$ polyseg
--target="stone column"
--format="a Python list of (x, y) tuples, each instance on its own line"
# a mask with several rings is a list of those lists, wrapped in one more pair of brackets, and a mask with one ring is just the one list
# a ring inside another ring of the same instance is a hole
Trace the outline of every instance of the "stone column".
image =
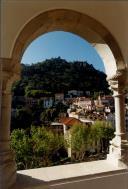
[(112, 163), (117, 165), (118, 166), (128, 167), (128, 143), (126, 134), (125, 117), (125, 100), (124, 96), (125, 82), (125, 72), (123, 71), (118, 71), (117, 74), (108, 80), (111, 88), (113, 90), (113, 94), (115, 103), (115, 135), (114, 139), (110, 142), (110, 149), (109, 153), (107, 157), (108, 160), (111, 160)]
[(11, 94), (7, 93), (4, 92), (2, 95), (1, 113), (0, 128), (0, 188), (3, 189), (9, 188), (15, 181), (16, 179), (16, 167), (14, 157), (14, 155), (10, 148), (10, 126), (11, 102)]
[(10, 147), (10, 129), (11, 111), (11, 88), (12, 84), (16, 79), (17, 75), (13, 73), (8, 70), (4, 70), (3, 68), (2, 75), (2, 79), (1, 104), (0, 126), (0, 189), (8, 189), (11, 187), (12, 187), (16, 180), (16, 165), (14, 157), (14, 153), (12, 151)]

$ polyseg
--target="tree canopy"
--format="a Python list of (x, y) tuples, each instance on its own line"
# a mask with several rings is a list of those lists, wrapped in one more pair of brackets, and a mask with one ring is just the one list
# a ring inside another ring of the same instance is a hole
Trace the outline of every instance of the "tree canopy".
[(106, 75), (102, 72), (95, 69), (92, 64), (89, 64), (85, 61), (80, 61), (68, 62), (60, 57), (56, 58), (47, 59), (44, 61), (30, 65), (26, 65), (22, 64), (22, 80), (21, 80), (15, 84), (13, 88), (14, 96), (33, 96), (37, 97), (42, 95), (45, 96), (57, 93), (57, 92), (61, 92), (65, 93), (69, 90), (73, 90), (92, 91), (104, 91), (102, 92), (107, 93), (109, 92), (108, 88), (108, 84), (106, 80)]

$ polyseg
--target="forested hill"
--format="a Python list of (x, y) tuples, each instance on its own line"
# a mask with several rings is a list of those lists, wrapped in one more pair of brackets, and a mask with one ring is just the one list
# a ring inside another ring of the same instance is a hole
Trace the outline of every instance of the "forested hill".
[(30, 90), (38, 90), (43, 91), (47, 93), (53, 93), (62, 92), (66, 93), (68, 90), (72, 90), (93, 91), (102, 91), (106, 93), (108, 93), (108, 84), (106, 81), (106, 75), (102, 72), (97, 70), (91, 65), (86, 62), (76, 61), (72, 62), (68, 62), (65, 60), (59, 57), (57, 58), (48, 59), (42, 62), (35, 64), (30, 65), (26, 65), (22, 64), (22, 80), (16, 83), (13, 88), (14, 95), (17, 96), (28, 95)]

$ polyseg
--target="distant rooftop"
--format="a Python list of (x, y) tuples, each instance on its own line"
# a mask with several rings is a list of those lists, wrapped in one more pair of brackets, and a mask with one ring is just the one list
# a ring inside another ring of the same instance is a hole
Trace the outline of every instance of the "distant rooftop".
[(79, 120), (75, 118), (69, 117), (65, 117), (67, 118), (61, 118), (59, 121), (59, 122), (69, 126), (72, 126), (76, 124), (81, 124), (83, 123)]

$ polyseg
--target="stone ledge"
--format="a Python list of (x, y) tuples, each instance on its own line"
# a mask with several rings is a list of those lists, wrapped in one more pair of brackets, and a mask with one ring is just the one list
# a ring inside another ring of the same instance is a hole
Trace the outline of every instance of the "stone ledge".
[(32, 169), (20, 171), (17, 172), (17, 181), (16, 186), (12, 188), (15, 189), (39, 189), (44, 188), (42, 189), (49, 188), (53, 188), (58, 186), (67, 184), (68, 183), (72, 184), (70, 183), (78, 182), (82, 180), (93, 180), (97, 178), (110, 177), (110, 175), (123, 174), (127, 174), (128, 176), (128, 170), (123, 168), (119, 168), (113, 165), (106, 160), (99, 160), (101, 161), (97, 161), (81, 163), (65, 165), (49, 167), (44, 168)]

